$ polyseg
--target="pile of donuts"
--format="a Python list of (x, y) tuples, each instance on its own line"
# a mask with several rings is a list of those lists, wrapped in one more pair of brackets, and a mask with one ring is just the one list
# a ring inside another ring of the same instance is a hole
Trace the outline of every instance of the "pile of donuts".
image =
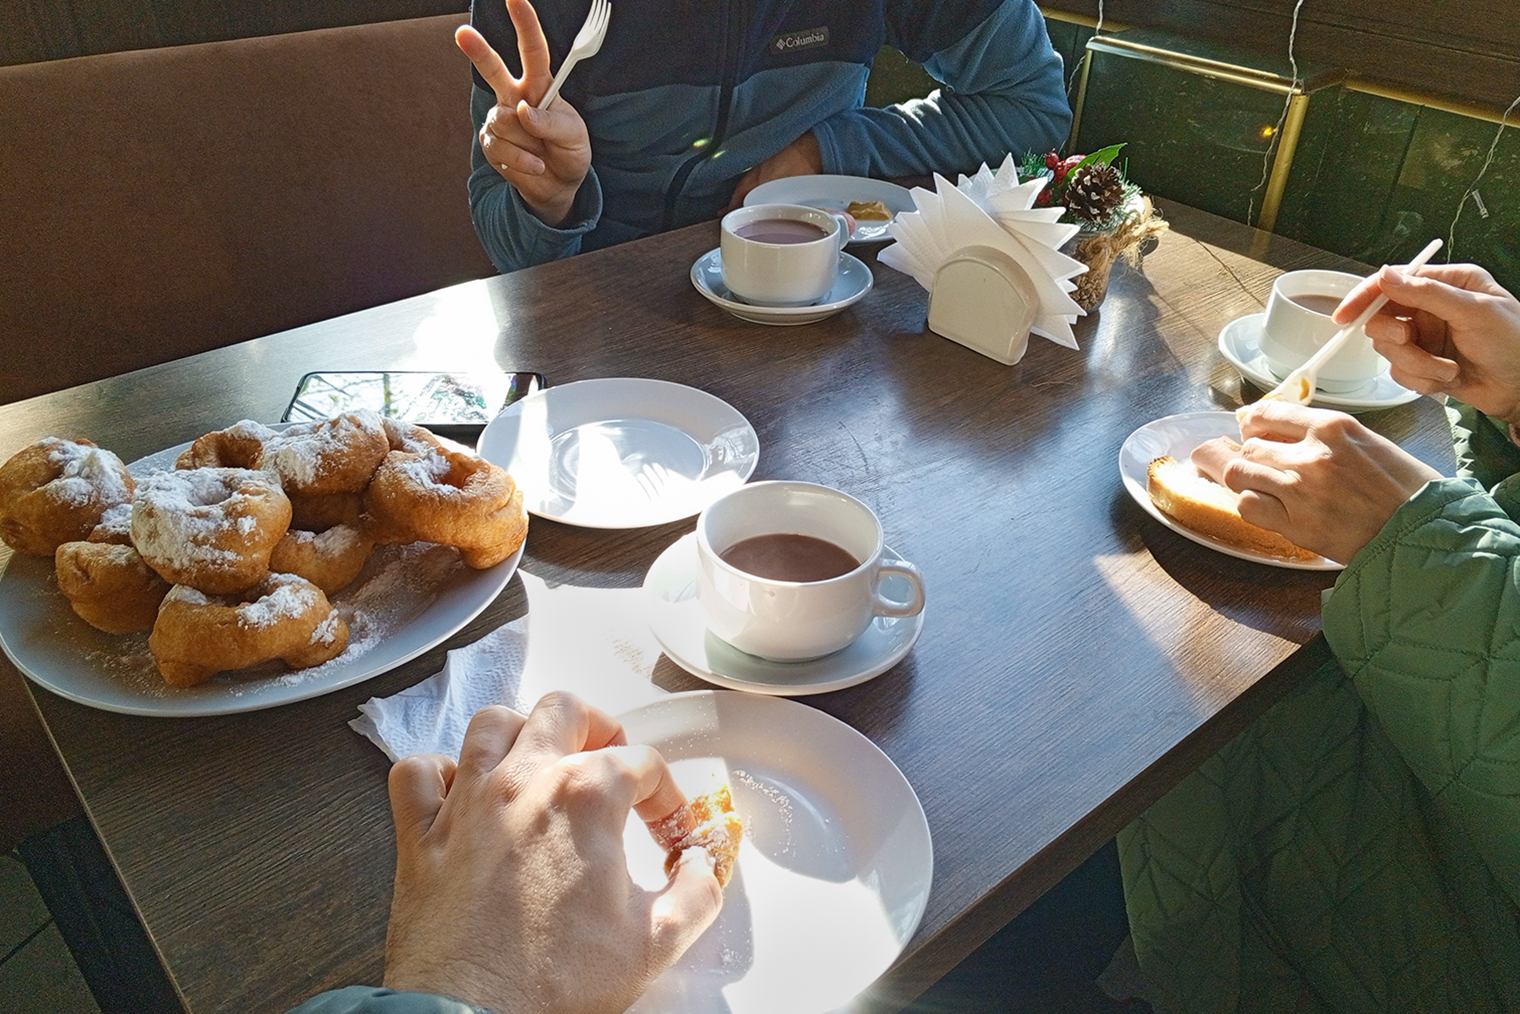
[(43, 438), (0, 465), (0, 538), (19, 553), (53, 555), (58, 587), (82, 620), (113, 635), (149, 631), (149, 649), (166, 683), (183, 688), (201, 683), (220, 673), (279, 659), (296, 669), (323, 664), (341, 654), (348, 645), (349, 626), (327, 598), (357, 578), (376, 545), (423, 541), (456, 547), (468, 567), (486, 569), (512, 556), (527, 535), (522, 493), (505, 470), (440, 440), (424, 428), (358, 412), (277, 430), (249, 420), (203, 435), (178, 457), (174, 467), (134, 480), (118, 456), (84, 439)]

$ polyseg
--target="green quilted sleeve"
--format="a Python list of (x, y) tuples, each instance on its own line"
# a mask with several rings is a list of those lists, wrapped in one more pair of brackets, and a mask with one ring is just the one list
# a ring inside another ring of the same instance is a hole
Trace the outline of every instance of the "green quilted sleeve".
[(1491, 495), (1471, 480), (1449, 479), (1430, 483), (1404, 505), (1343, 572), (1325, 606), (1323, 633), (1366, 703), (1429, 793), (1442, 818), (1463, 829), (1512, 903), (1520, 906), (1520, 526), (1501, 508), (1514, 492), (1502, 486)]

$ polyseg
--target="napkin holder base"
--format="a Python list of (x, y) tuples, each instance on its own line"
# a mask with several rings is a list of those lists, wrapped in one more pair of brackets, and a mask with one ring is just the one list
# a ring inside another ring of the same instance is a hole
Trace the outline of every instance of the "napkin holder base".
[(938, 268), (929, 301), (928, 329), (1006, 365), (1014, 365), (1024, 357), (1039, 301), (1038, 293), (1025, 270), (1006, 252), (988, 245), (972, 245), (958, 249)]

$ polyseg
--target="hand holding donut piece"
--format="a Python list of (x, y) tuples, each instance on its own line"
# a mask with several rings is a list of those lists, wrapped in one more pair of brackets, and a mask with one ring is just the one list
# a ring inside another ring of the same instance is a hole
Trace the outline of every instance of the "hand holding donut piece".
[(265, 473), (233, 468), (202, 468), (152, 473), (137, 486), (131, 526), (132, 540), (145, 562), (173, 585), (186, 585), (208, 594), (229, 594), (251, 587), (267, 575), (270, 553), (289, 527), (292, 506), (275, 478)]
[(319, 665), (341, 654), (347, 646), (350, 629), (319, 588), (296, 575), (272, 574), (239, 596), (208, 596), (182, 585), (174, 587), (164, 599), (149, 639), (149, 648), (166, 682), (179, 687), (195, 686), (221, 671), (250, 667), (278, 657), (297, 669)]
[(118, 456), (85, 440), (77, 441), (48, 437), (23, 449), (0, 466), (0, 539), (18, 552), (51, 556), (62, 543), (86, 539), (108, 508), (132, 500), (134, 483)]
[(466, 565), (481, 570), (496, 565), (516, 551), (526, 537), (528, 522), (522, 493), (505, 470), (478, 457), (448, 450), (432, 453), (391, 452), (376, 471), (366, 495), (366, 506), (380, 541), (426, 541), (458, 547)]

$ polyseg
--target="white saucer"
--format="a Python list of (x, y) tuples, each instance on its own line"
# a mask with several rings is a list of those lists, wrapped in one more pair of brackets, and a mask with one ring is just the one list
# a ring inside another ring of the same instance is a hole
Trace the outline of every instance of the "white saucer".
[[(1270, 372), (1260, 348), (1261, 327), (1266, 314), (1259, 313), (1241, 317), (1227, 324), (1220, 334), (1218, 345), (1221, 354), (1248, 380), (1265, 391), (1275, 388), (1280, 380)], [(1311, 403), (1317, 406), (1341, 409), (1352, 413), (1391, 408), (1417, 399), (1421, 395), (1400, 385), (1390, 377), (1385, 365), (1383, 372), (1360, 387), (1347, 392), (1333, 393), (1316, 389)]]
[(1287, 569), (1334, 571), (1343, 570), (1343, 565), (1323, 557), (1308, 561), (1285, 558), (1250, 552), (1209, 537), (1181, 525), (1157, 507), (1147, 492), (1147, 474), (1150, 462), (1160, 456), (1169, 456), (1180, 462), (1188, 462), (1193, 450), (1206, 441), (1221, 435), (1239, 439), (1239, 425), (1233, 412), (1205, 411), (1178, 414), (1150, 422), (1133, 432), (1122, 446), (1119, 457), (1119, 468), (1125, 489), (1144, 510), (1171, 530), (1197, 543), (1232, 557)]
[[(763, 203), (784, 204), (798, 204), (830, 211), (845, 211), (851, 202), (881, 201), (894, 217), (902, 212), (915, 210), (916, 206), (910, 191), (906, 188), (886, 181), (854, 176), (821, 174), (779, 178), (758, 186), (747, 194), (743, 202), (746, 207)], [(889, 221), (858, 221), (849, 243), (871, 243), (888, 239), (887, 229)]]
[(863, 298), (872, 289), (873, 277), (869, 269), (862, 261), (847, 253), (841, 253), (839, 272), (833, 287), (813, 304), (799, 307), (771, 307), (749, 304), (736, 298), (723, 282), (720, 249), (715, 248), (702, 256), (693, 264), (690, 277), (695, 288), (709, 301), (739, 318), (756, 323), (782, 326), (807, 324), (830, 317)]
[[(922, 631), (925, 614), (904, 618), (876, 617), (856, 642), (824, 658), (795, 663), (772, 662), (742, 652), (710, 633), (697, 594), (697, 565), (696, 538), (693, 532), (674, 543), (654, 562), (643, 584), (648, 597), (650, 628), (668, 656), (683, 669), (720, 687), (778, 696), (799, 696), (831, 691), (863, 683), (890, 669), (910, 651)], [(906, 579), (890, 575), (882, 585), (886, 597), (905, 602), (911, 595)], [(902, 560), (889, 547), (884, 554), (888, 560)]]
[(479, 442), (479, 455), (507, 469), (524, 492), (526, 510), (537, 516), (588, 528), (629, 529), (669, 523), (693, 516), (723, 494), (742, 485), (756, 469), (759, 451), (758, 436), (748, 420), (732, 406), (707, 392), (676, 383), (642, 378), (601, 378), (548, 387), (510, 405), (486, 426)]

